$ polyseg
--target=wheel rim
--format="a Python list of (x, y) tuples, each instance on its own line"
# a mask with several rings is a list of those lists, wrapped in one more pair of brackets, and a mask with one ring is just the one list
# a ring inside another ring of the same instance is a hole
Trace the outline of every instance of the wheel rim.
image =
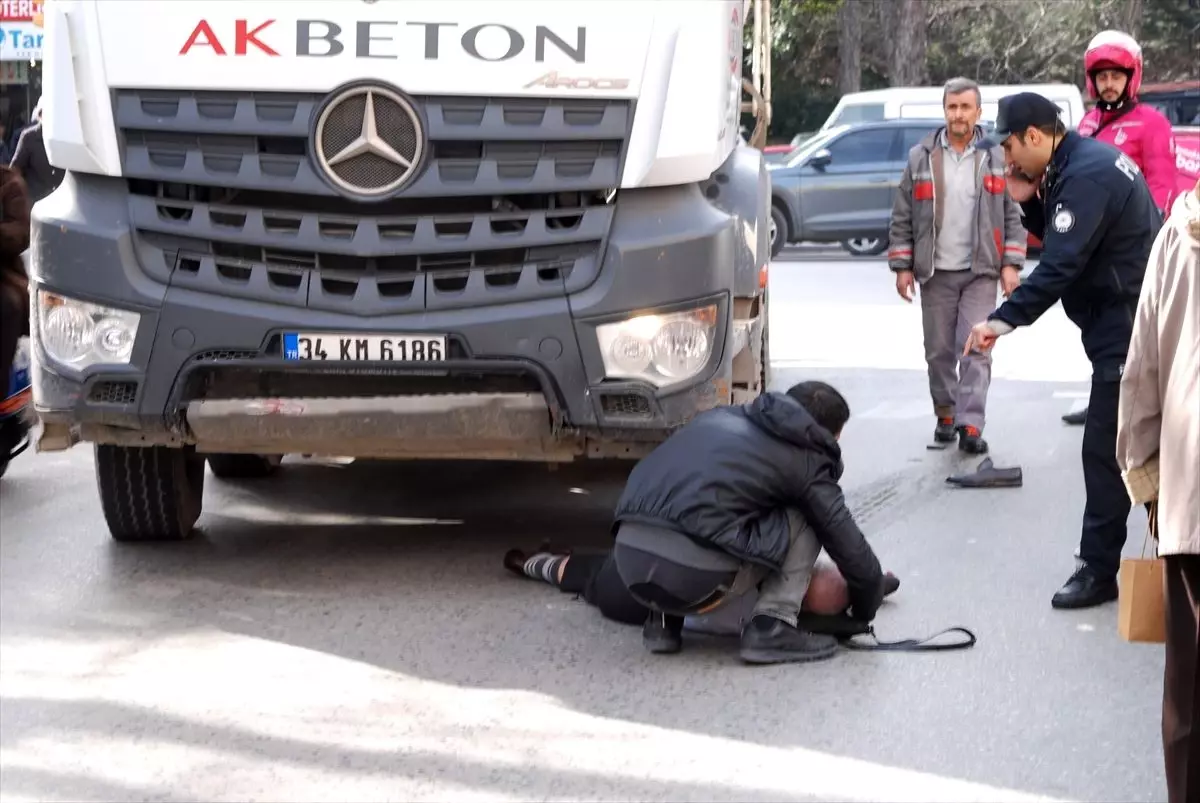
[(778, 235), (778, 227), (774, 215), (771, 215), (769, 222), (769, 240), (771, 245), (774, 246)]
[(845, 241), (853, 251), (866, 252), (876, 249), (880, 242), (880, 238), (852, 238)]

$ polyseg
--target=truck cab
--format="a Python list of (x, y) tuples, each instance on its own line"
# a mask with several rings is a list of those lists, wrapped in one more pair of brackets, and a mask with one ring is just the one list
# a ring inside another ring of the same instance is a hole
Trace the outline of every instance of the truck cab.
[(45, 5), (45, 135), (50, 162), (67, 172), (61, 187), (34, 207), (30, 258), (34, 405), (42, 424), (41, 451), (92, 443), (104, 516), (113, 538), (136, 541), (186, 538), (200, 513), (206, 466), (223, 477), (266, 475), (291, 453), (393, 459), (493, 459), (556, 462), (598, 458), (636, 459), (705, 409), (751, 399), (766, 388), (766, 277), (770, 181), (760, 152), (741, 143), (742, 31), (749, 5), (741, 0), (685, 0), (645, 4), (630, 18), (601, 0), (428, 3), (421, 0), (385, 0), (311, 4), (52, 0)]

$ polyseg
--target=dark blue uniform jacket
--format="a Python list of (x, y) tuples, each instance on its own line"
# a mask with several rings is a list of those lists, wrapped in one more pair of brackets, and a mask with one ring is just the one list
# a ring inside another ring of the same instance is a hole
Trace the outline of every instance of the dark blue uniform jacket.
[(990, 316), (1016, 327), (1029, 326), (1060, 299), (1067, 317), (1080, 328), (1083, 345), (1097, 377), (1117, 380), (1126, 358), (1135, 313), (1150, 252), (1162, 220), (1147, 183), (1135, 163), (1115, 147), (1069, 132), (1054, 153), (1040, 197), (1021, 204), (1024, 227), (1044, 242), (1041, 261), (1012, 295)]
[(634, 466), (615, 511), (614, 527), (624, 522), (649, 524), (682, 533), (700, 544), (778, 571), (788, 553), (791, 537), (787, 508), (800, 510), (847, 581), (855, 617), (872, 620), (883, 598), (883, 574), (877, 557), (848, 510), (838, 481), (843, 470), (840, 447), (834, 437), (814, 420), (803, 406), (785, 394), (766, 393), (746, 405), (723, 407), (701, 413)]

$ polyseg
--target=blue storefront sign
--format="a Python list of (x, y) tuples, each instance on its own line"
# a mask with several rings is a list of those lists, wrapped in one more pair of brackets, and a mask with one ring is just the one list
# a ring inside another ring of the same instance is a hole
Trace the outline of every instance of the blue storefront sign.
[(36, 25), (31, 21), (0, 21), (0, 61), (40, 61), (42, 57), (44, 29)]

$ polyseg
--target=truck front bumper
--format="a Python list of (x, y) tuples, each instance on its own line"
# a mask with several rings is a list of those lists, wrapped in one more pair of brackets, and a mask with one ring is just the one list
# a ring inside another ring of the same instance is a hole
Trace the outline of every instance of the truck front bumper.
[[(618, 202), (597, 279), (578, 291), (535, 300), (398, 314), (359, 315), (222, 295), (162, 281), (148, 267), (132, 219), (129, 189), (124, 179), (68, 175), (61, 188), (34, 209), (30, 273), (36, 308), (38, 290), (141, 314), (141, 321), (128, 364), (97, 364), (80, 371), (53, 360), (43, 347), (36, 312), (33, 330), (34, 402), (44, 428), (39, 450), (63, 449), (81, 440), (124, 445), (194, 445), (201, 452), (304, 453), (381, 457), (569, 460), (578, 457), (637, 457), (699, 411), (731, 402), (734, 354), (748, 342), (753, 322), (734, 322), (733, 266), (736, 226), (693, 186), (629, 191)], [(644, 382), (607, 380), (596, 334), (596, 325), (647, 311), (668, 312), (715, 305), (714, 341), (706, 364), (690, 379), (661, 389)], [(438, 363), (297, 362), (283, 359), (282, 333), (299, 330), (374, 334), (445, 333), (448, 359)]]

